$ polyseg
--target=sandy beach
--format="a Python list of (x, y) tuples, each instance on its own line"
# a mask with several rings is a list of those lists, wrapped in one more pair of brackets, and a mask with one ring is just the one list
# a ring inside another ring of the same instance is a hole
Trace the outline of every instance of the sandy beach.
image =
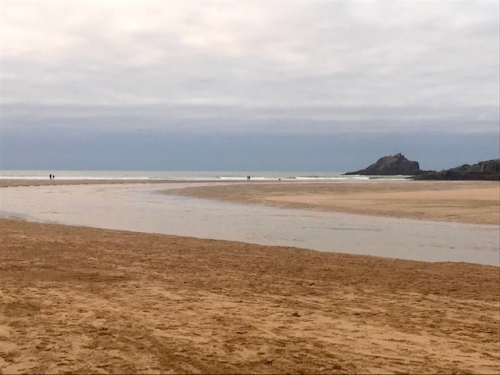
[(195, 187), (178, 190), (177, 194), (202, 198), (241, 203), (260, 204), (289, 208), (314, 209), (368, 215), (411, 218), (480, 224), (493, 224), (500, 225), (500, 184), (496, 182), (476, 181), (472, 182), (455, 181), (451, 182), (443, 181), (436, 182), (426, 181), (393, 181), (389, 182), (375, 181), (362, 182), (322, 183), (291, 183), (287, 182), (271, 183), (251, 183), (209, 187)]
[(155, 0), (89, 1), (0, 0), (0, 374), (500, 374), (500, 297), (499, 0), (487, 1), (166, 1)]
[[(185, 188), (174, 191), (170, 190), (166, 194), (175, 194), (200, 198), (240, 203), (261, 204), (285, 208), (311, 209), (352, 213), (356, 214), (405, 218), (412, 218), (465, 223), (500, 225), (500, 183), (493, 181), (406, 181), (372, 181), (323, 183), (319, 182), (278, 182), (274, 183), (253, 181), (249, 183), (232, 182), (216, 183), (210, 182), (210, 186)], [(5, 179), (0, 181), (0, 188), (30, 186), (120, 184), (172, 184), (199, 183), (204, 181), (174, 180), (49, 180)]]
[[(327, 253), (289, 247), (264, 246), (244, 243), (28, 222), (17, 219), (0, 219), (0, 371), (6, 373), (365, 373), (498, 373), (500, 369), (500, 284), (498, 267), (466, 263), (431, 263), (367, 256)], [(276, 184), (255, 183), (186, 188), (175, 193), (226, 201), (415, 218), (413, 209), (419, 209), (419, 217), (441, 220), (480, 223), (498, 223), (498, 183), (445, 183), (404, 181), (400, 182), (317, 184), (294, 183)]]
[(496, 373), (500, 372), (499, 337), (499, 315), (500, 291), (497, 267), (457, 263), (429, 263), (327, 253), (283, 247), (269, 247), (239, 243), (25, 222), (12, 219), (0, 219), (0, 370), (4, 373), (125, 373), (284, 373), (391, 373), (405, 372), (416, 373)]

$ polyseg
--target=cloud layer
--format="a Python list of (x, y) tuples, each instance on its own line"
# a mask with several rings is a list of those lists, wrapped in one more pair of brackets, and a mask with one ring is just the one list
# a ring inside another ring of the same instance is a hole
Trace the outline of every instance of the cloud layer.
[(16, 128), (31, 123), (71, 127), (74, 119), (89, 119), (89, 126), (123, 129), (172, 129), (256, 131), (310, 131), (314, 132), (400, 130), (429, 126), (452, 131), (498, 131), (499, 103), (499, 3), (495, 1), (460, 2), (422, 1), (275, 1), (67, 1), (5, 1), (1, 2), (1, 98), (3, 126)]

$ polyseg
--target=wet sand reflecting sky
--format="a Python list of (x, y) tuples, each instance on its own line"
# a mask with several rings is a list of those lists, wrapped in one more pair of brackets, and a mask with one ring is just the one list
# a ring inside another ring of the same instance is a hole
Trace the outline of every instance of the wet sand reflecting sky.
[(322, 251), (339, 252), (426, 261), (459, 261), (493, 265), (499, 265), (499, 249), (500, 235), (498, 225), (479, 225), (367, 216), (293, 209), (281, 209), (263, 206), (226, 203), (156, 193), (169, 188), (178, 188), (183, 185), (139, 185), (82, 185), (5, 188), (1, 189), (0, 212), (3, 216), (21, 216), (29, 219), (95, 227), (238, 241), (270, 245), (280, 245), (307, 248)]

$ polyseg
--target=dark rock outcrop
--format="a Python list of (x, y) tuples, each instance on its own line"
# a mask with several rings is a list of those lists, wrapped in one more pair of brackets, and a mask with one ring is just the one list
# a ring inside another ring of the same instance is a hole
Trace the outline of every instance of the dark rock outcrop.
[(345, 173), (344, 175), (418, 175), (424, 172), (420, 170), (419, 163), (415, 161), (411, 161), (407, 159), (400, 153), (393, 156), (386, 156), (381, 158), (376, 162), (365, 169), (359, 170), (358, 171)]
[(500, 181), (500, 159), (493, 159), (486, 161), (482, 161), (476, 164), (471, 165), (467, 164), (454, 168), (449, 169), (436, 172), (431, 172), (423, 173), (415, 177), (416, 180), (487, 180)]

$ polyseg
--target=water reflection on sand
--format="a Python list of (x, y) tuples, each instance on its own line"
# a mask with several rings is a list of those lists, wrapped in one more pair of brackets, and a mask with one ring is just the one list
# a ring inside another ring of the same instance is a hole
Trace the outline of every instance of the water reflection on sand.
[(37, 220), (112, 229), (171, 234), (204, 238), (232, 240), (269, 245), (284, 245), (318, 250), (426, 261), (459, 261), (495, 265), (499, 266), (499, 227), (494, 225), (477, 225), (365, 216), (340, 213), (333, 213), (226, 203), (169, 195), (157, 194), (159, 190), (182, 187), (182, 184), (168, 185), (135, 184), (131, 185), (82, 185), (3, 188), (0, 193), (0, 213), (4, 216), (20, 216)]

